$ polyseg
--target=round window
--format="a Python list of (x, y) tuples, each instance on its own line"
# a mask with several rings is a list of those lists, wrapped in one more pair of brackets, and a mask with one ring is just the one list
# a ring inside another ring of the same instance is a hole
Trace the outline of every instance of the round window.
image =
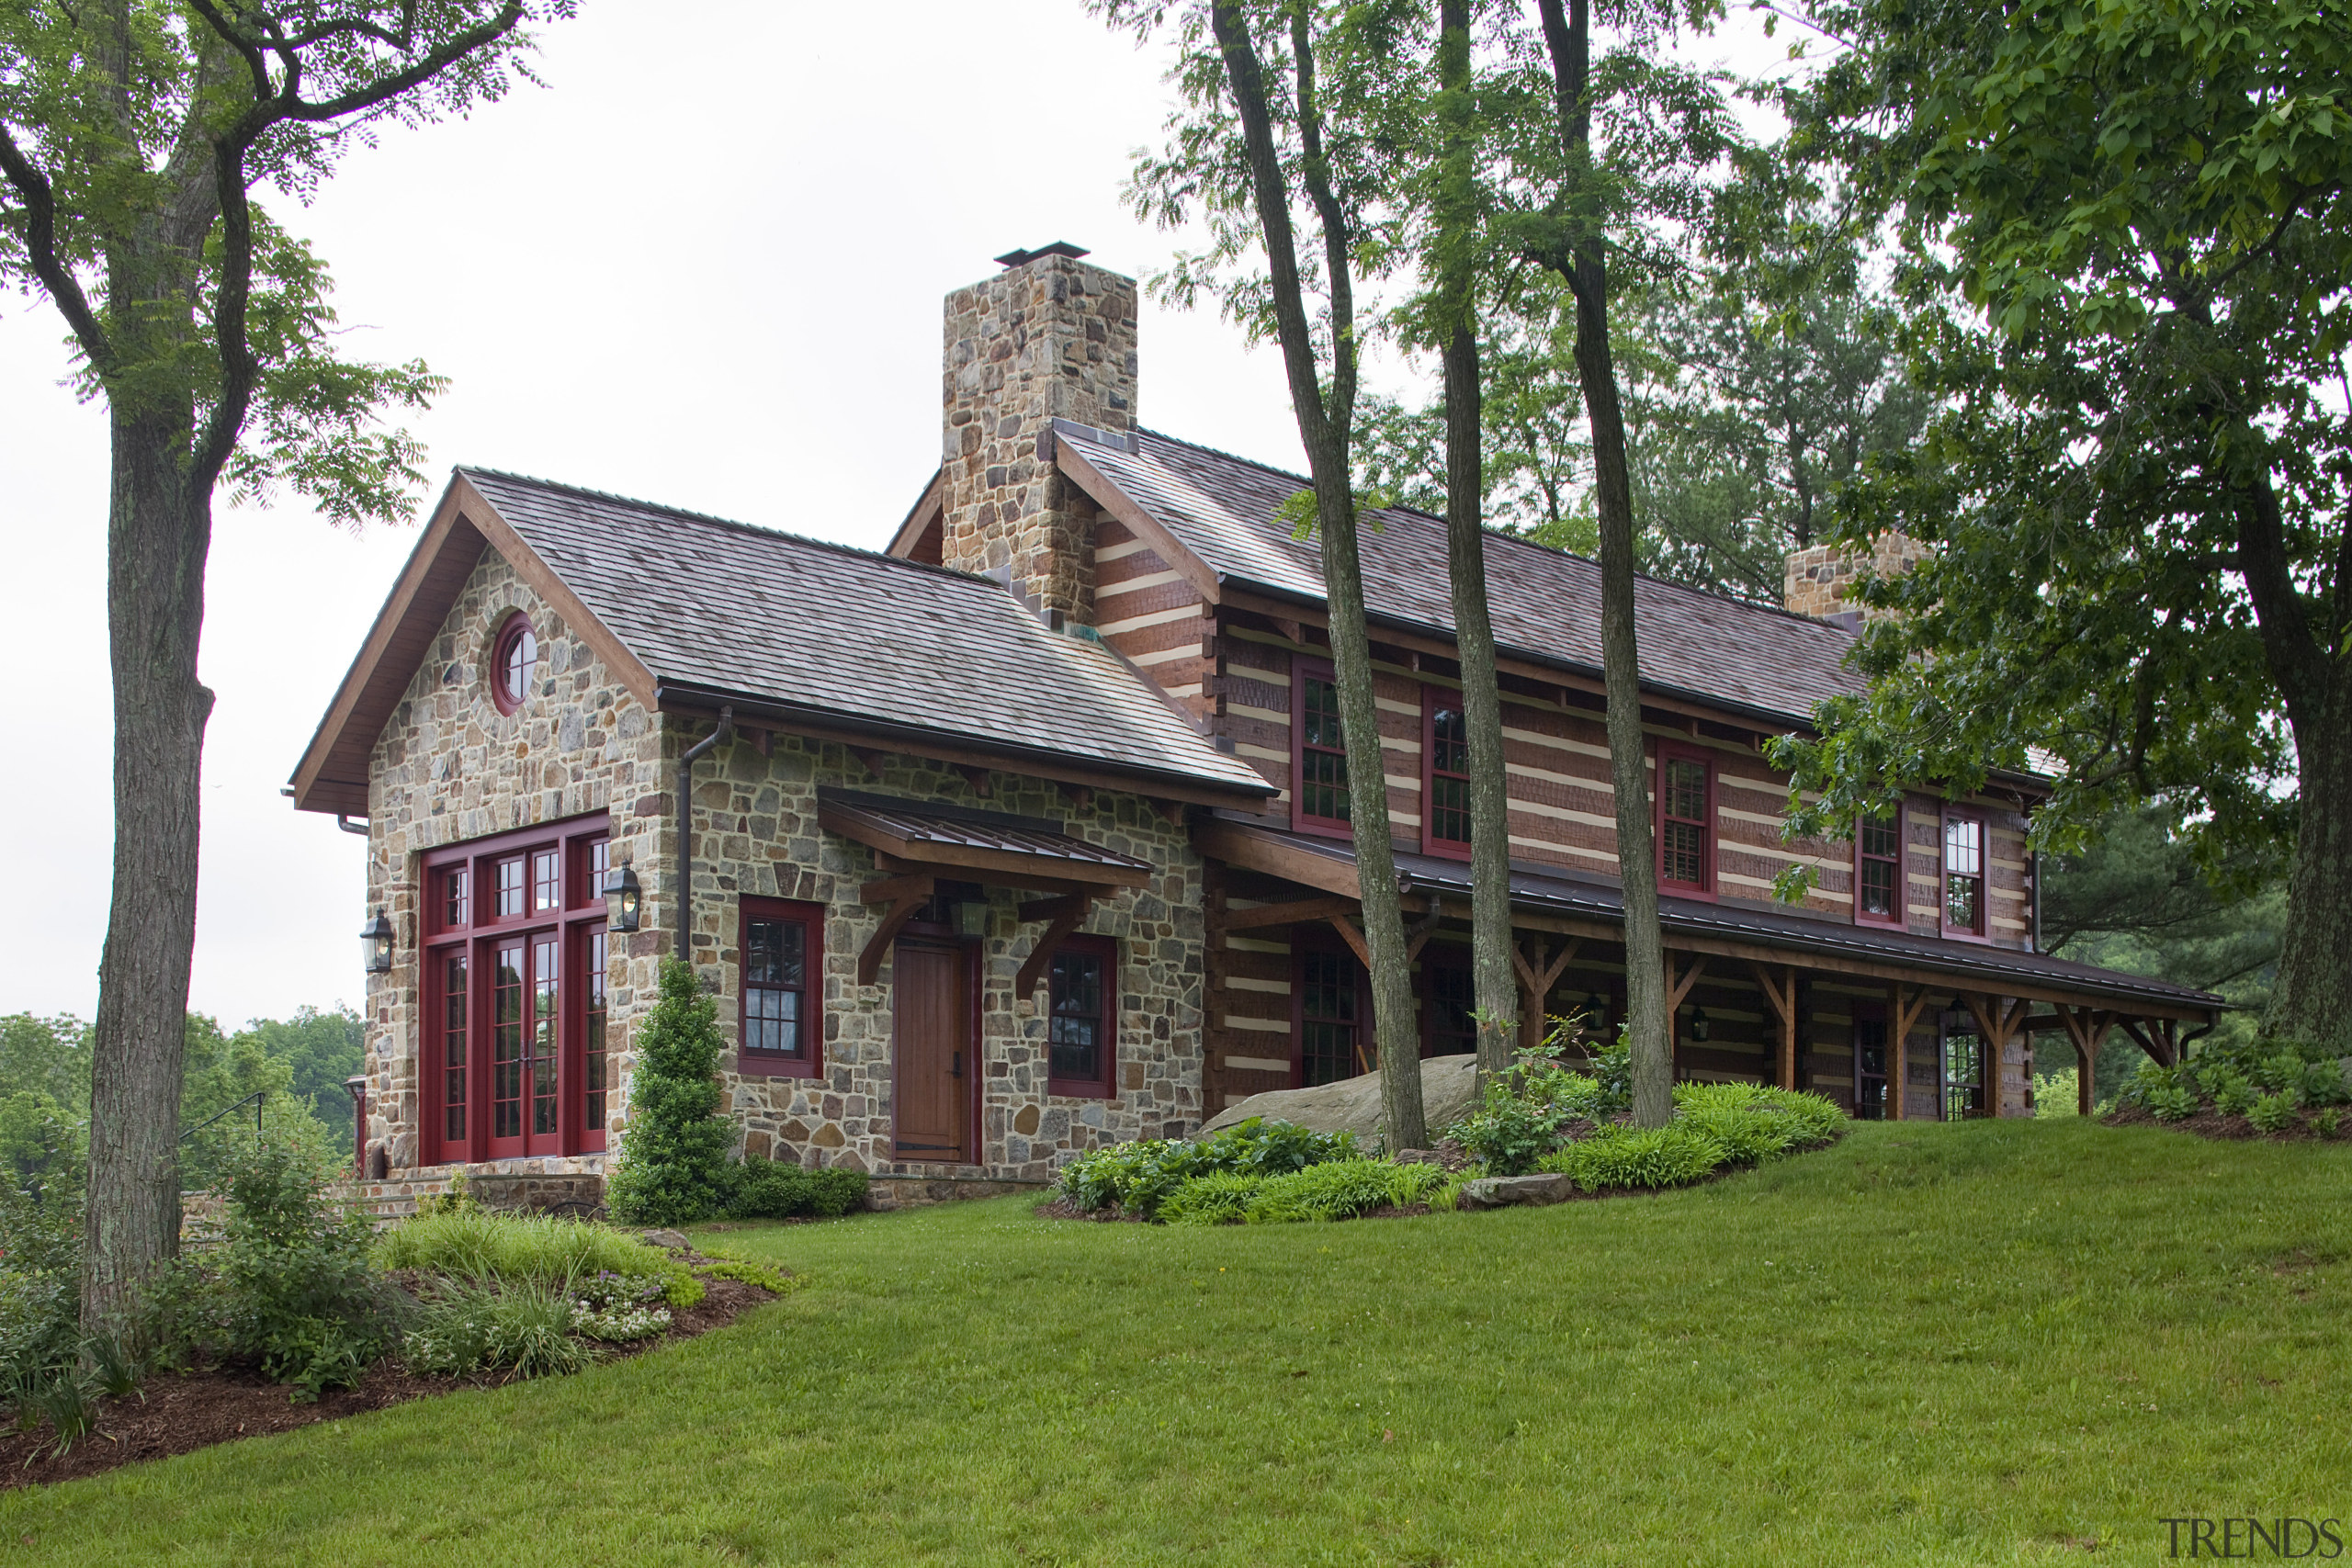
[(537, 637), (527, 619), (517, 613), (503, 625), (494, 644), (490, 683), (496, 705), (503, 713), (514, 713), (527, 698), (537, 660)]

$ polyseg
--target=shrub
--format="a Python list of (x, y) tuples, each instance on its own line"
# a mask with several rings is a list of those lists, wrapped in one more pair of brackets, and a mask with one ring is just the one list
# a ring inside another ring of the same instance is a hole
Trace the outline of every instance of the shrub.
[(220, 1334), (229, 1354), (255, 1360), (266, 1377), (294, 1384), (297, 1400), (314, 1400), (323, 1388), (353, 1386), (385, 1347), (392, 1332), (390, 1295), (370, 1267), (370, 1228), (364, 1215), (341, 1210), (326, 1197), (328, 1172), (310, 1152), (283, 1144), (236, 1152), (226, 1163), (228, 1213), (216, 1287)]
[(2212, 1100), (2217, 1109), (2227, 1114), (2243, 1115), (2249, 1111), (2256, 1095), (2256, 1089), (2249, 1078), (2235, 1072), (2223, 1071), (2213, 1076), (2211, 1090)]
[(1832, 1142), (1842, 1134), (1848, 1119), (1843, 1110), (1822, 1096), (1769, 1086), (1687, 1082), (1674, 1086), (1677, 1120), (1711, 1135), (1724, 1146), (1734, 1164), (1757, 1164), (1787, 1153)]
[(694, 1305), (705, 1292), (691, 1270), (662, 1251), (609, 1226), (548, 1217), (474, 1210), (416, 1216), (386, 1232), (375, 1244), (375, 1258), (383, 1267), (481, 1283), (527, 1283), (569, 1289), (569, 1282), (604, 1274), (660, 1280), (672, 1306)]
[(1216, 1224), (1241, 1222), (1250, 1203), (1270, 1178), (1231, 1171), (1216, 1171), (1183, 1181), (1159, 1204), (1159, 1218), (1171, 1224)]
[(2330, 1106), (2316, 1112), (2311, 1123), (2312, 1132), (2321, 1138), (2333, 1139), (2339, 1135), (2341, 1113), (2335, 1107)]
[(1683, 1120), (1659, 1129), (1609, 1128), (1569, 1145), (1542, 1162), (1542, 1169), (1566, 1175), (1582, 1190), (1592, 1193), (1615, 1189), (1662, 1189), (1702, 1180), (1731, 1162), (1731, 1153), (1713, 1134)]
[(1555, 1106), (1521, 1093), (1507, 1075), (1488, 1083), (1479, 1105), (1443, 1131), (1474, 1159), (1496, 1175), (1524, 1175), (1559, 1144), (1558, 1128), (1565, 1118)]
[(589, 1338), (610, 1343), (625, 1343), (655, 1336), (666, 1331), (672, 1321), (672, 1312), (661, 1305), (662, 1288), (661, 1280), (605, 1273), (577, 1283), (568, 1293), (571, 1300), (571, 1331)]
[(808, 1169), (795, 1164), (777, 1162), (757, 1156), (749, 1156), (731, 1168), (724, 1209), (730, 1217), (779, 1219), (801, 1217), (831, 1218), (864, 1208), (870, 1179), (864, 1172), (837, 1168)]
[(1593, 1108), (1583, 1112), (1596, 1122), (1604, 1121), (1632, 1108), (1632, 1053), (1628, 1026), (1621, 1026), (1616, 1041), (1592, 1053), (1590, 1073), (1596, 1089)]
[(724, 1042), (715, 1021), (715, 1002), (701, 987), (689, 965), (672, 958), (662, 965), (659, 999), (635, 1037), (639, 1058), (630, 1087), (630, 1111), (616, 1168), (607, 1181), (607, 1201), (614, 1217), (634, 1224), (670, 1225), (701, 1221), (716, 1213), (728, 1188), (727, 1152), (733, 1132), (718, 1114), (722, 1096), (716, 1074)]
[(1245, 1209), (1244, 1219), (1251, 1224), (1348, 1219), (1386, 1206), (1403, 1207), (1425, 1201), (1446, 1182), (1442, 1168), (1426, 1164), (1397, 1165), (1383, 1161), (1358, 1158), (1324, 1163), (1286, 1175), (1265, 1179)]
[(1062, 1170), (1059, 1189), (1073, 1205), (1088, 1212), (1112, 1207), (1149, 1218), (1175, 1188), (1193, 1179), (1223, 1171), (1249, 1175), (1290, 1173), (1329, 1161), (1357, 1157), (1358, 1150), (1351, 1134), (1325, 1134), (1284, 1122), (1255, 1117), (1199, 1140), (1141, 1140), (1094, 1150), (1072, 1159)]
[(2185, 1085), (2157, 1086), (2142, 1091), (2139, 1100), (2158, 1121), (2167, 1122), (2186, 1120), (2199, 1109), (2199, 1101), (2194, 1090)]
[(2284, 1132), (2297, 1125), (2299, 1106), (2293, 1090), (2267, 1094), (2254, 1100), (2247, 1111), (2248, 1119), (2256, 1129), (2267, 1134)]
[(584, 1369), (598, 1358), (597, 1348), (572, 1337), (574, 1304), (568, 1289), (542, 1282), (514, 1281), (500, 1286), (467, 1280), (451, 1280), (421, 1306), (401, 1342), (402, 1358), (412, 1371), (459, 1375), (480, 1371), (505, 1371), (520, 1378), (566, 1374)]
[(704, 1271), (712, 1277), (731, 1280), (752, 1284), (776, 1294), (787, 1293), (799, 1287), (799, 1279), (770, 1265), (741, 1259), (718, 1259), (707, 1265)]

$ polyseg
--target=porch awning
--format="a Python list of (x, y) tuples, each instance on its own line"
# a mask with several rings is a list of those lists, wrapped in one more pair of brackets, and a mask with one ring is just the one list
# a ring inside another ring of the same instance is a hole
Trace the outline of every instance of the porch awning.
[[(1660, 897), (1661, 924), (1668, 949), (1963, 992), (1979, 992), (2059, 1005), (2093, 1006), (2146, 1018), (2211, 1022), (2226, 1005), (2221, 997), (2194, 988), (2014, 949), (1947, 942), (1895, 931), (1875, 931), (1797, 913), (1728, 903), (1713, 904), (1668, 897)], [(1353, 898), (1358, 890), (1355, 857), (1348, 842), (1298, 834), (1220, 814), (1199, 821), (1193, 837), (1203, 852), (1232, 865), (1277, 876), (1332, 896)], [(1611, 942), (1622, 941), (1623, 904), (1619, 887), (1514, 862), (1510, 879), (1515, 925)], [(1399, 851), (1396, 855), (1399, 889), (1433, 915), (1447, 902), (1467, 904), (1471, 872), (1464, 863)]]
[(1058, 888), (1069, 885), (1102, 888), (1145, 886), (1155, 872), (1151, 863), (1100, 847), (1063, 830), (1062, 823), (862, 792), (820, 789), (819, 815), (822, 828), (869, 847), (896, 863), (890, 869), (929, 871), (938, 875), (1020, 887)]

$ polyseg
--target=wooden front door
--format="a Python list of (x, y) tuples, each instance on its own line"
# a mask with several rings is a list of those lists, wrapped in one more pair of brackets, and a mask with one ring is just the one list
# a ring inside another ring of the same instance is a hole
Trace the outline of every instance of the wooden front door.
[(931, 1163), (972, 1163), (972, 1089), (978, 1074), (973, 1038), (974, 1009), (969, 956), (961, 945), (903, 939), (895, 945), (893, 963), (895, 1054), (893, 1091), (895, 1149), (899, 1158)]

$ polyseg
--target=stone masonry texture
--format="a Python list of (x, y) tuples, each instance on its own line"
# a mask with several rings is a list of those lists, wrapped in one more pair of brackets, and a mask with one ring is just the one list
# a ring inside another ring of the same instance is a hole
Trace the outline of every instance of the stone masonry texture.
[[(1878, 536), (1867, 559), (1829, 544), (1792, 551), (1785, 560), (1784, 607), (1792, 612), (1822, 618), (1858, 607), (1846, 603), (1846, 590), (1860, 576), (1865, 566), (1877, 577), (1897, 576), (1928, 553), (1928, 547), (1901, 534), (1890, 532)], [(1872, 616), (1885, 612), (1864, 611)]]
[(1135, 428), (1137, 370), (1136, 290), (1133, 280), (1066, 256), (1042, 256), (948, 295), (944, 308), (943, 563), (966, 571), (1004, 573), (1032, 606), (1092, 624), (1091, 528), (1097, 509), (1057, 469), (1040, 446), (1057, 416), (1113, 432)]

